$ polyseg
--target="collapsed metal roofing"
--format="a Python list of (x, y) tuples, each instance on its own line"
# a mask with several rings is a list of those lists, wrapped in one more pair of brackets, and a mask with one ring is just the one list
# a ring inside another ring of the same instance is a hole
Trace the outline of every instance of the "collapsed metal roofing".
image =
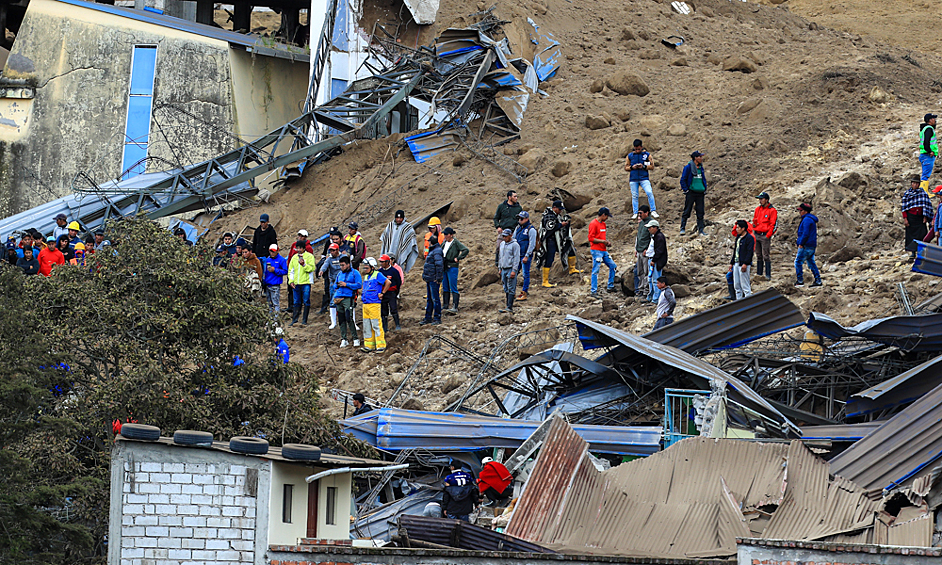
[(802, 426), (802, 440), (819, 440), (848, 441), (852, 442), (861, 439), (881, 426), (882, 422), (865, 422), (865, 423), (834, 425)]
[(869, 490), (886, 490), (905, 485), (921, 472), (942, 457), (942, 386), (938, 386), (830, 461), (831, 472), (849, 479)]
[[(477, 451), (490, 448), (517, 448), (535, 432), (541, 422), (452, 413), (415, 411), (392, 408), (382, 408), (356, 417), (340, 421), (341, 426), (356, 437), (380, 449), (399, 450), (420, 448), (437, 451)], [(591, 451), (625, 455), (647, 456), (658, 451), (662, 430), (660, 426), (641, 427), (576, 425), (573, 429), (589, 443)]]
[(853, 394), (846, 404), (846, 417), (852, 417), (877, 412), (917, 400), (931, 390), (942, 384), (942, 356), (938, 356), (896, 376), (863, 391)]
[(850, 328), (843, 327), (838, 322), (824, 314), (815, 312), (810, 315), (807, 326), (819, 334), (830, 339), (839, 340), (851, 337), (859, 337), (876, 342), (897, 347), (905, 351), (916, 352), (942, 350), (942, 314), (928, 314), (908, 316), (896, 316), (866, 321)]
[(712, 382), (726, 388), (732, 400), (757, 415), (778, 426), (783, 434), (799, 437), (801, 432), (799, 427), (792, 422), (767, 401), (741, 381), (710, 364), (674, 347), (660, 344), (596, 322), (570, 315), (566, 318), (576, 322), (583, 348), (587, 350), (604, 347), (615, 348), (610, 353), (599, 360), (602, 364), (609, 355), (613, 358), (634, 355), (655, 360), (682, 371), (707, 386)]
[(537, 553), (556, 553), (551, 550), (508, 535), (458, 520), (409, 515), (401, 515), (398, 520), (397, 542), (402, 543), (406, 547), (424, 547), (445, 546), (474, 551), (491, 551)]
[[(796, 540), (815, 540), (873, 530), (877, 506), (862, 489), (847, 480), (829, 477), (828, 464), (813, 455), (801, 442), (767, 443), (699, 438), (686, 439), (657, 454), (599, 472), (587, 458), (587, 445), (562, 418), (555, 418), (505, 533), (558, 550), (659, 558), (695, 558), (728, 557), (736, 554), (736, 537), (761, 537)], [(932, 539), (920, 539), (926, 546)]]
[(716, 348), (734, 348), (770, 335), (803, 325), (804, 318), (799, 308), (773, 287), (740, 300), (733, 301), (682, 319), (674, 323), (643, 335), (647, 339), (665, 345), (672, 346), (692, 354)]

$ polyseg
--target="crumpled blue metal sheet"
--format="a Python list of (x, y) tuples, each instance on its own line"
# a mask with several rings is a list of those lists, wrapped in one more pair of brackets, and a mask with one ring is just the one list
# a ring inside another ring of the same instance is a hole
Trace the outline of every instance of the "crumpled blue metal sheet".
[(860, 337), (875, 342), (897, 347), (907, 352), (936, 351), (942, 350), (942, 314), (929, 314), (909, 316), (898, 316), (869, 320), (849, 328), (845, 328), (833, 319), (823, 314), (815, 312), (810, 315), (806, 325), (819, 334), (830, 339), (838, 340), (850, 337)]
[(364, 538), (388, 542), (397, 529), (396, 521), (400, 515), (422, 515), (426, 505), (434, 500), (441, 500), (442, 492), (425, 487), (412, 494), (382, 506), (375, 511), (351, 523), (350, 532), (352, 539)]
[(942, 247), (933, 244), (917, 241), (917, 255), (912, 267), (912, 271), (935, 276), (942, 276)]
[(417, 163), (422, 163), (435, 156), (441, 153), (454, 150), (460, 143), (457, 133), (451, 129), (442, 129), (429, 132), (425, 132), (407, 137), (405, 139)]
[[(369, 443), (382, 449), (397, 450), (421, 448), (433, 451), (476, 451), (493, 448), (505, 448), (516, 449), (538, 428), (541, 422), (451, 413), (414, 411), (391, 408), (384, 408), (378, 411), (376, 436)], [(658, 452), (662, 430), (659, 426), (643, 427), (574, 425), (574, 429), (590, 444), (590, 451), (616, 454), (645, 456)], [(364, 434), (366, 428), (360, 420), (348, 420), (339, 421), (344, 430)]]
[(554, 37), (552, 33), (544, 33), (540, 32), (539, 27), (530, 17), (527, 20), (533, 28), (531, 39), (532, 43), (538, 47), (533, 61), (538, 78), (542, 82), (554, 76), (560, 66), (561, 54), (560, 44)]

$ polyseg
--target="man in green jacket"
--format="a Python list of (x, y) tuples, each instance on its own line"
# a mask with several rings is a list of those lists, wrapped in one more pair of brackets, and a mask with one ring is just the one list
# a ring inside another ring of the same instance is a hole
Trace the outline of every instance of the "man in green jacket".
[(518, 202), (518, 196), (515, 190), (507, 190), (507, 200), (499, 205), (494, 216), (494, 225), (499, 238), (504, 229), (510, 229), (512, 232), (517, 226), (517, 218), (522, 209)]
[[(443, 233), (445, 240), (443, 247), (444, 258), (443, 299), (443, 312), (454, 315), (458, 313), (459, 297), (457, 282), (459, 267), (459, 262), (465, 259), (469, 253), (469, 249), (456, 239), (454, 229), (449, 226), (444, 229)], [(453, 300), (453, 306), (449, 308), (450, 300)]]
[(935, 160), (938, 154), (938, 147), (935, 129), (937, 115), (928, 112), (924, 117), (924, 121), (920, 126), (919, 137), (919, 158), (921, 166), (920, 186), (931, 199), (932, 195), (929, 190), (930, 178), (933, 171)]

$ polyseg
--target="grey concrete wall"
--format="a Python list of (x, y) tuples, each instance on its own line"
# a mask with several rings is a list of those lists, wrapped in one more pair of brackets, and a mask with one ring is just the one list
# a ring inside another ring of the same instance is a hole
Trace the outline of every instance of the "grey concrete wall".
[[(271, 485), (271, 462), (263, 459), (198, 448), (188, 448), (154, 443), (118, 441), (112, 453), (109, 546), (108, 565), (234, 564), (261, 565), (266, 563), (264, 550), (268, 544)], [(248, 470), (257, 472), (257, 485), (253, 490)]]
[(811, 547), (812, 543), (790, 542), (781, 542), (782, 546), (790, 544), (797, 547), (785, 547), (768, 545), (738, 544), (737, 565), (795, 565), (799, 563), (806, 565), (938, 565), (942, 560), (939, 548), (900, 548), (888, 546), (865, 546), (855, 547), (838, 544), (817, 544), (828, 549), (815, 549)]
[[(236, 142), (225, 133), (235, 128), (228, 43), (49, 0), (32, 0), (10, 56), (3, 78), (35, 85), (36, 90), (27, 125), (17, 131), (0, 130), (0, 218), (69, 193), (72, 179), (79, 171), (89, 171), (99, 183), (115, 177), (121, 170), (131, 59), (134, 45), (151, 44), (158, 47), (149, 154), (185, 164), (201, 161), (234, 148)], [(172, 110), (170, 106), (187, 110), (193, 117)], [(11, 61), (19, 63), (19, 68), (13, 68)]]

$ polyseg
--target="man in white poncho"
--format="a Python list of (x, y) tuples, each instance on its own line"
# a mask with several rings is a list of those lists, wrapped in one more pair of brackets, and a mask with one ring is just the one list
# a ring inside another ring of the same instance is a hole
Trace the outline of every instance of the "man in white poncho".
[(405, 220), (405, 212), (401, 210), (396, 210), (394, 221), (387, 225), (381, 237), (382, 247), (381, 253), (396, 257), (398, 263), (406, 274), (413, 266), (419, 254), (415, 230), (411, 223)]

